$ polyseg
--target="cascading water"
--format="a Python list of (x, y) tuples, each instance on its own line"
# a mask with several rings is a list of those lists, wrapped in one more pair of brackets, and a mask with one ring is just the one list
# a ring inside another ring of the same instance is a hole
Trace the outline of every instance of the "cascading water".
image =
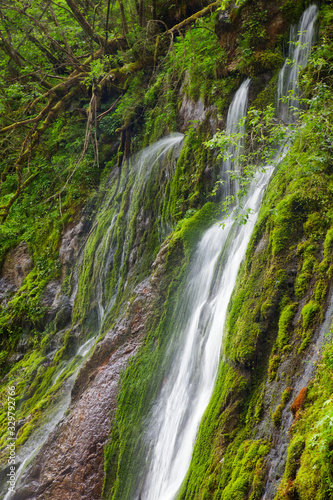
[[(27, 468), (33, 461), (42, 447), (63, 417), (71, 402), (71, 391), (74, 385), (76, 377), (83, 364), (87, 359), (103, 327), (104, 322), (113, 306), (118, 286), (118, 282), (108, 298), (105, 292), (109, 268), (111, 267), (115, 251), (115, 241), (117, 237), (114, 230), (119, 212), (119, 207), (108, 218), (109, 200), (107, 199), (100, 215), (106, 225), (106, 229), (102, 234), (101, 240), (96, 242), (94, 265), (96, 269), (93, 281), (94, 294), (98, 309), (98, 325), (94, 336), (90, 338), (76, 349), (75, 353), (68, 361), (60, 363), (50, 383), (49, 391), (53, 391), (57, 382), (63, 377), (62, 385), (59, 390), (60, 395), (53, 406), (48, 409), (47, 416), (39, 427), (35, 430), (24, 444), (17, 451), (16, 459), (18, 468), (16, 474), (16, 487), (20, 488), (20, 481), (24, 474), (29, 474)], [(132, 185), (126, 218), (125, 231), (130, 232), (130, 220), (136, 207), (139, 203), (147, 182), (154, 171), (158, 170), (161, 161), (172, 149), (176, 156), (184, 136), (179, 133), (174, 133), (158, 141), (130, 159), (130, 174), (132, 178)], [(9, 500), (12, 496), (10, 490), (6, 495), (7, 485), (0, 483), (0, 494), (4, 500)], [(76, 278), (70, 303), (74, 304), (81, 284)], [(78, 276), (78, 268), (84, 264), (84, 252), (80, 257), (75, 270), (74, 276)], [(126, 172), (122, 188), (124, 193), (130, 176)]]
[[(224, 231), (218, 226), (211, 227), (205, 234), (199, 243), (193, 259), (183, 304), (179, 308), (177, 323), (181, 329), (177, 336), (178, 354), (174, 358), (170, 371), (155, 405), (149, 425), (150, 431), (148, 438), (150, 448), (149, 457), (142, 486), (138, 490), (137, 497), (141, 500), (174, 500), (184, 479), (189, 466), (198, 426), (211, 397), (217, 373), (227, 308), (236, 280), (239, 267), (242, 261), (257, 218), (263, 194), (274, 167), (267, 167), (265, 173), (258, 173), (249, 190), (244, 209), (251, 208), (252, 212), (250, 219), (245, 226), (238, 227), (230, 219), (226, 222)], [(298, 28), (299, 34), (295, 40), (295, 28), (291, 32), (290, 56), (294, 59), (293, 63), (284, 65), (279, 75), (278, 92), (279, 105), (278, 114), (279, 118), (286, 122), (293, 120), (293, 107), (298, 107), (298, 76), (300, 67), (306, 65), (314, 39), (314, 26), (318, 10), (316, 6), (310, 6), (303, 15)], [(237, 132), (239, 122), (246, 112), (249, 81), (245, 81), (239, 88), (229, 109), (227, 121), (227, 133)], [(231, 159), (227, 159), (223, 164), (222, 175), (231, 168)], [(295, 97), (284, 102), (281, 100), (289, 94)], [(228, 180), (226, 194), (230, 193), (231, 186)], [(235, 155), (235, 148), (228, 153)], [(236, 149), (242, 147), (240, 142)]]
[(299, 98), (299, 71), (306, 65), (315, 39), (315, 24), (318, 12), (318, 8), (314, 3), (304, 12), (298, 24), (291, 27), (290, 34), (288, 56), (279, 75), (277, 92), (278, 102), (278, 116), (286, 124), (294, 121), (296, 112), (300, 109)]
[[(227, 157), (223, 162), (221, 179), (224, 181), (224, 188), (223, 193), (224, 197), (230, 196), (232, 191), (232, 184), (229, 172), (232, 170), (237, 171), (239, 167), (237, 160), (239, 150), (243, 148), (244, 144), (244, 125), (241, 129), (238, 122), (245, 117), (248, 103), (248, 93), (250, 80), (249, 78), (243, 82), (235, 95), (233, 100), (229, 108), (227, 117), (226, 130), (226, 135), (234, 135), (236, 138), (239, 133), (238, 139), (235, 144), (229, 145)], [(237, 185), (233, 185), (233, 192), (237, 191)]]
[[(245, 208), (250, 207), (256, 210), (246, 226), (238, 227), (229, 218), (223, 231), (219, 225), (212, 226), (205, 234), (199, 244), (194, 256), (183, 302), (179, 308), (175, 328), (180, 331), (178, 335), (178, 354), (174, 359), (168, 376), (154, 409), (150, 427), (150, 436), (151, 458), (147, 474), (140, 497), (145, 500), (171, 500), (177, 494), (188, 468), (199, 423), (212, 394), (218, 367), (222, 333), (228, 304), (236, 279), (239, 266), (243, 258), (257, 215), (264, 188), (270, 176), (270, 170), (259, 176), (248, 195)], [(231, 133), (244, 131), (244, 126), (239, 130), (239, 123), (246, 113), (249, 86), (250, 80), (245, 80), (237, 92), (230, 106), (227, 121), (227, 131)], [(222, 173), (232, 168), (235, 164), (229, 158), (223, 163)], [(218, 283), (214, 281), (219, 270), (222, 259), (222, 270)], [(231, 187), (228, 183), (225, 195), (229, 195)], [(228, 156), (235, 155), (235, 145)], [(242, 146), (240, 138), (237, 150)], [(221, 254), (223, 248), (223, 260)]]
[[(161, 159), (166, 156), (171, 149), (177, 155), (177, 147), (181, 145), (184, 135), (180, 133), (174, 133), (161, 139), (130, 159), (130, 172), (134, 177), (129, 204), (124, 225), (126, 232), (119, 269), (121, 271), (125, 258), (126, 251), (131, 237), (130, 223), (134, 212), (139, 203), (147, 182), (153, 171), (158, 166)], [(110, 268), (112, 268), (114, 256), (116, 251), (117, 235), (115, 230), (115, 226), (119, 213), (118, 209), (106, 227), (105, 232), (95, 252), (94, 273), (96, 275), (95, 284), (95, 291), (98, 307), (98, 316), (99, 330), (101, 330), (105, 320), (110, 312), (115, 302), (118, 290), (119, 279), (111, 294), (106, 285), (109, 276)]]

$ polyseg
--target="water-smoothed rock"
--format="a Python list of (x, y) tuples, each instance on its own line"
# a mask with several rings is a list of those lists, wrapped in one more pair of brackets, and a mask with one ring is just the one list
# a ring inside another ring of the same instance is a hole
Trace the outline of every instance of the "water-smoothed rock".
[(217, 120), (210, 116), (214, 109), (212, 106), (206, 107), (202, 99), (200, 99), (196, 102), (189, 97), (185, 94), (184, 94), (182, 99), (182, 103), (179, 112), (179, 117), (181, 125), (181, 130), (186, 131), (188, 127), (192, 125), (196, 128), (199, 122), (202, 122), (207, 119), (212, 132), (215, 132), (217, 127)]

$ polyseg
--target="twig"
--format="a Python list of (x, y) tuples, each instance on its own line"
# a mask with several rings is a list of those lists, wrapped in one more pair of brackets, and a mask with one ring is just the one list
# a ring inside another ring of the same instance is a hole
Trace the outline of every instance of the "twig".
[(119, 101), (122, 96), (123, 95), (120, 95), (108, 110), (104, 112), (98, 116), (97, 116), (96, 120), (100, 121), (101, 119), (113, 110), (116, 105)]

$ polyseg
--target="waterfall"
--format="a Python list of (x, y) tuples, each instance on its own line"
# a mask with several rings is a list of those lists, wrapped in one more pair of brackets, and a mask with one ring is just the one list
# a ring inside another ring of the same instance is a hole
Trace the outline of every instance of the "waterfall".
[[(118, 282), (108, 297), (105, 292), (108, 273), (113, 261), (117, 236), (114, 232), (115, 225), (120, 212), (119, 207), (115, 207), (113, 212), (110, 208), (110, 199), (107, 198), (98, 215), (98, 222), (105, 230), (100, 232), (101, 237), (94, 242), (94, 272), (92, 285), (97, 305), (97, 312), (98, 318), (96, 330), (92, 336), (78, 347), (72, 357), (64, 362), (60, 362), (50, 382), (49, 391), (52, 391), (56, 383), (67, 369), (71, 367), (72, 371), (69, 376), (65, 377), (59, 390), (60, 395), (46, 413), (44, 419), (36, 430), (34, 430), (27, 440), (17, 451), (17, 457), (16, 488), (19, 489), (21, 480), (29, 476), (28, 468), (38, 456), (39, 451), (56, 429), (57, 425), (63, 418), (71, 402), (71, 392), (80, 369), (88, 358), (94, 345), (101, 332), (105, 321), (115, 301), (118, 287)], [(130, 240), (130, 224), (135, 208), (140, 202), (147, 183), (153, 174), (157, 174), (163, 160), (171, 150), (176, 157), (181, 147), (184, 135), (180, 133), (174, 133), (161, 139), (129, 159), (129, 173), (124, 174), (124, 178), (120, 194), (124, 194), (128, 183), (132, 182), (129, 197), (129, 201), (125, 219), (125, 228), (127, 240)], [(0, 480), (0, 492), (5, 500), (9, 500), (13, 495), (11, 491), (7, 492), (6, 474)], [(80, 286), (80, 282), (76, 278), (71, 300), (74, 305)], [(79, 275), (80, 266), (84, 265), (84, 252), (78, 260), (74, 275)]]
[(288, 56), (279, 75), (277, 92), (278, 102), (278, 116), (286, 124), (294, 121), (296, 112), (300, 108), (299, 99), (299, 72), (306, 65), (315, 39), (315, 24), (318, 12), (318, 7), (314, 4), (309, 6), (303, 14), (298, 24), (291, 27), (290, 32)]
[(230, 145), (227, 152), (227, 158), (223, 161), (221, 178), (224, 182), (224, 196), (226, 197), (237, 191), (237, 183), (233, 186), (231, 181), (230, 174), (230, 170), (238, 171), (239, 165), (236, 159), (239, 154), (239, 151), (243, 148), (244, 144), (245, 121), (241, 123), (242, 118), (246, 116), (248, 101), (248, 94), (250, 82), (250, 78), (249, 78), (243, 82), (235, 95), (229, 108), (227, 116), (226, 129), (226, 134), (229, 135), (240, 134), (238, 139), (235, 144)]
[[(237, 273), (251, 235), (257, 215), (264, 189), (270, 176), (270, 170), (265, 173), (258, 175), (257, 182), (252, 185), (245, 204), (245, 208), (250, 207), (255, 210), (247, 226), (238, 227), (231, 219), (227, 220), (223, 231), (219, 225), (215, 225), (208, 229), (199, 243), (192, 262), (183, 300), (179, 307), (175, 326), (175, 330), (179, 329), (177, 336), (179, 345), (177, 350), (180, 354), (174, 359), (168, 376), (154, 409), (149, 428), (150, 454), (151, 458), (141, 496), (142, 500), (172, 500), (178, 492), (189, 466), (198, 426), (212, 394), (218, 367), (223, 328), (229, 300), (236, 281)], [(238, 130), (239, 121), (246, 115), (249, 84), (249, 80), (245, 80), (236, 93), (230, 106), (227, 121), (227, 131), (232, 133)], [(222, 170), (231, 169), (231, 160), (225, 160)], [(232, 148), (231, 155), (242, 146), (240, 138), (238, 146)], [(221, 264), (221, 252), (223, 252), (223, 264)], [(219, 271), (220, 275), (217, 283), (216, 276)]]
[[(245, 208), (251, 207), (254, 211), (246, 226), (236, 227), (230, 218), (226, 223), (223, 231), (219, 225), (212, 226), (205, 234), (199, 244), (195, 254), (184, 300), (188, 302), (189, 317), (180, 338), (184, 338), (181, 355), (175, 360), (155, 408), (151, 424), (155, 440), (152, 459), (141, 500), (173, 500), (183, 481), (189, 466), (198, 426), (212, 394), (218, 368), (223, 329), (229, 300), (235, 284), (239, 266), (243, 259), (257, 216), (264, 190), (272, 170), (268, 169), (265, 174), (260, 174), (249, 192)], [(222, 248), (225, 254), (222, 271), (218, 284), (214, 284)], [(232, 238), (227, 238), (232, 231)]]
[[(211, 397), (218, 369), (221, 347), (223, 343), (223, 327), (226, 317), (228, 304), (235, 284), (239, 267), (244, 257), (258, 214), (263, 194), (273, 170), (273, 166), (267, 166), (265, 172), (258, 172), (250, 186), (244, 206), (245, 210), (251, 208), (251, 216), (246, 225), (239, 227), (231, 219), (227, 220), (224, 230), (215, 225), (208, 229), (199, 243), (192, 262), (183, 302), (180, 306), (174, 330), (181, 329), (177, 334), (178, 348), (167, 379), (155, 404), (150, 422), (148, 439), (150, 448), (143, 486), (138, 493), (139, 500), (174, 500), (186, 475), (190, 462), (197, 431), (202, 417)], [(293, 107), (299, 107), (298, 72), (307, 62), (314, 39), (314, 25), (318, 9), (312, 5), (305, 11), (297, 28), (292, 28), (289, 56), (295, 62), (291, 64), (285, 63), (279, 75), (278, 88), (278, 116), (286, 122), (293, 120)], [(239, 122), (246, 114), (249, 81), (247, 79), (239, 88), (229, 108), (226, 130), (229, 134), (239, 131)], [(231, 169), (231, 157), (223, 163), (222, 175)], [(240, 141), (235, 148), (229, 151), (229, 157), (243, 146)], [(281, 99), (291, 93), (294, 97), (285, 103)], [(230, 180), (225, 194), (230, 194)]]
[[(131, 220), (136, 209), (142, 200), (142, 195), (145, 189), (148, 179), (154, 174), (156, 174), (162, 161), (170, 151), (177, 155), (182, 144), (184, 135), (180, 133), (172, 133), (156, 142), (151, 145), (129, 159), (130, 173), (133, 179), (128, 206), (125, 215), (124, 225), (125, 235), (118, 275), (119, 278), (125, 259), (126, 253), (131, 237)], [(109, 277), (110, 270), (113, 266), (114, 257), (116, 252), (118, 235), (115, 229), (116, 224), (119, 213), (119, 209), (112, 213), (105, 223), (105, 231), (101, 232), (102, 238), (95, 252), (94, 273), (95, 277), (94, 284), (95, 289), (94, 293), (98, 307), (98, 321), (100, 333), (107, 318), (116, 300), (119, 284), (119, 280), (112, 291), (108, 290), (107, 284)], [(109, 209), (107, 204), (106, 210), (101, 215), (101, 219)], [(128, 180), (124, 183), (124, 190), (125, 192)]]

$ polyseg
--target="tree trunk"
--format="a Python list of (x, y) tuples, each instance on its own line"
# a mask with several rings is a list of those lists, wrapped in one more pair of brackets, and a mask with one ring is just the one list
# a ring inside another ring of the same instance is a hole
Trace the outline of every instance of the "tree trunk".
[(119, 5), (120, 9), (122, 26), (123, 35), (126, 39), (126, 37), (128, 34), (128, 30), (126, 18), (125, 14), (124, 7), (122, 0), (118, 0)]

